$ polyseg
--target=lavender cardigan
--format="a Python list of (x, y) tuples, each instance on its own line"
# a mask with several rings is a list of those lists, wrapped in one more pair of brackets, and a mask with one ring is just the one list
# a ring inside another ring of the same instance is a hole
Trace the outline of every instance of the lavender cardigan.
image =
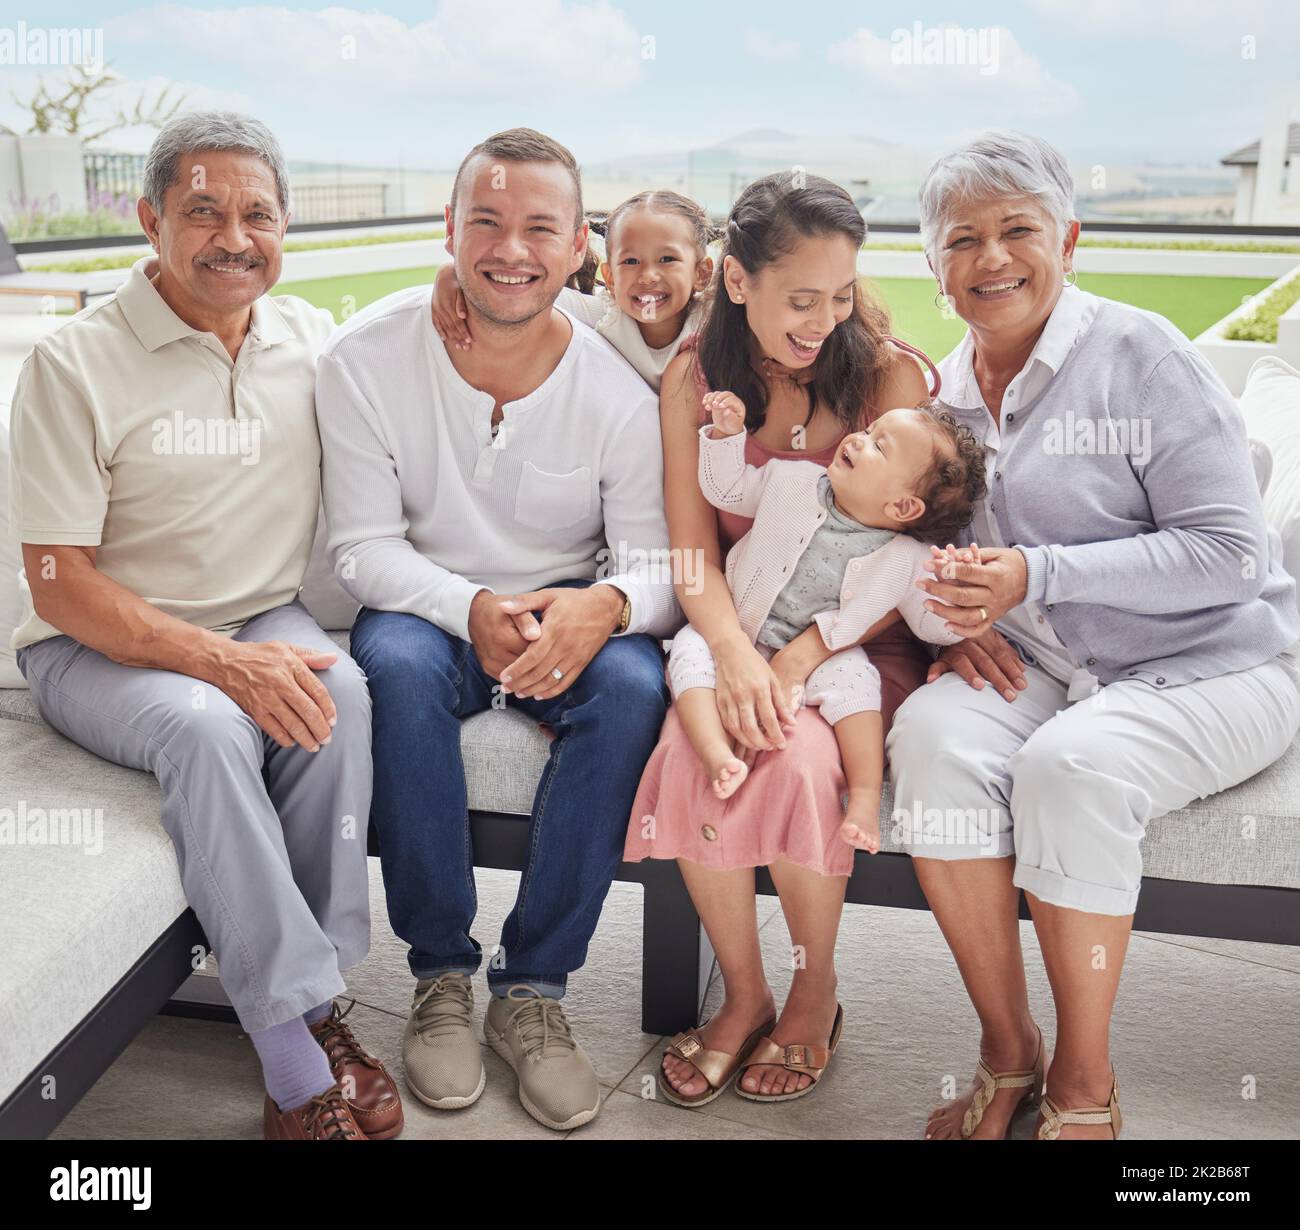
[[(1003, 401), (996, 470), (990, 474), (989, 510), (1005, 544), (1020, 548), (1028, 564), (1027, 601), (1040, 602), (1053, 630), (1074, 657), (1105, 683), (1132, 677), (1161, 687), (1256, 667), (1300, 639), (1295, 581), (1282, 569), (1280, 536), (1265, 521), (1240, 409), (1211, 366), (1182, 334), (1159, 315), (1099, 298), (1077, 335), (1050, 357), (1049, 377), (1024, 403)], [(943, 404), (982, 438), (995, 428), (971, 372), (970, 334), (943, 365)]]

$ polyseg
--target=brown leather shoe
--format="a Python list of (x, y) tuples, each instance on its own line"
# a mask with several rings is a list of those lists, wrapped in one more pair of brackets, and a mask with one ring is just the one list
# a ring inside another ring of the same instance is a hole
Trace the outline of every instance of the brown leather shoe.
[(268, 1094), (264, 1100), (264, 1138), (268, 1140), (364, 1140), (364, 1136), (343, 1096), (341, 1085), (336, 1084), (323, 1094), (317, 1095), (301, 1106), (282, 1112)]
[(352, 1091), (347, 1100), (348, 1108), (367, 1139), (386, 1139), (399, 1135), (404, 1125), (403, 1108), (398, 1088), (381, 1061), (362, 1047), (343, 1020), (356, 1004), (354, 999), (341, 1014), (337, 1002), (333, 1002), (330, 1014), (308, 1027), (326, 1053), (332, 1074), (341, 1087)]

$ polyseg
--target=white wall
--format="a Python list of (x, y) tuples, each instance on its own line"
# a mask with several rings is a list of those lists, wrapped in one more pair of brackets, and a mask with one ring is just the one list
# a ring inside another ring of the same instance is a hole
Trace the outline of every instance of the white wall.
[(10, 212), (10, 195), (30, 202), (56, 196), (58, 211), (63, 213), (84, 211), (87, 207), (81, 143), (77, 138), (65, 136), (26, 135), (22, 136), (0, 136), (0, 213)]

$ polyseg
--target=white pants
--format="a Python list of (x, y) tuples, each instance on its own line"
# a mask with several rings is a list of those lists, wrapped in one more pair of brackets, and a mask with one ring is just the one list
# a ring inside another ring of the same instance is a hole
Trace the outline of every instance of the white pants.
[[(862, 648), (856, 646), (835, 653), (808, 676), (802, 700), (805, 705), (818, 706), (826, 721), (832, 725), (852, 714), (863, 712), (879, 712), (881, 708), (881, 687), (879, 674)], [(694, 687), (716, 688), (716, 667), (707, 643), (697, 631), (688, 625), (674, 636), (668, 666), (670, 690), (674, 699), (687, 689)], [(755, 646), (769, 660), (775, 651), (766, 646)]]
[(1252, 669), (1165, 688), (1134, 680), (1111, 683), (1083, 700), (1068, 702), (1066, 686), (1036, 666), (1026, 666), (1027, 688), (1008, 703), (990, 683), (978, 691), (952, 672), (917, 690), (899, 707), (886, 743), (895, 795), (895, 831), (900, 845), (914, 857), (949, 859), (1016, 856), (1014, 883), (1051, 905), (1118, 916), (1134, 913), (1142, 876), (1141, 843), (1148, 821), (1246, 780), (1282, 756), (1300, 728), (1300, 643), (1273, 660)]

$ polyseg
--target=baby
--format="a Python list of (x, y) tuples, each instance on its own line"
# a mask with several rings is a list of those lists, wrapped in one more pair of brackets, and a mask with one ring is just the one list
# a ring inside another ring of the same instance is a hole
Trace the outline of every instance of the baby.
[[(800, 701), (816, 706), (835, 731), (849, 788), (841, 836), (853, 846), (877, 853), (884, 754), (879, 674), (858, 643), (872, 626), (895, 607), (919, 638), (941, 645), (960, 641), (941, 615), (926, 610), (927, 594), (915, 585), (932, 553), (924, 544), (953, 542), (985, 491), (983, 448), (968, 429), (933, 404), (884, 412), (867, 429), (845, 436), (829, 468), (807, 461), (774, 460), (759, 468), (745, 463), (745, 407), (730, 392), (710, 392), (703, 400), (713, 424), (700, 429), (699, 482), (712, 506), (753, 520), (752, 527), (727, 555), (726, 574), (743, 630), (768, 659), (815, 622), (832, 656), (809, 676)], [(720, 799), (741, 787), (749, 768), (733, 751), (716, 706), (716, 669), (704, 638), (689, 625), (674, 638), (669, 663), (670, 683), (679, 718)]]

